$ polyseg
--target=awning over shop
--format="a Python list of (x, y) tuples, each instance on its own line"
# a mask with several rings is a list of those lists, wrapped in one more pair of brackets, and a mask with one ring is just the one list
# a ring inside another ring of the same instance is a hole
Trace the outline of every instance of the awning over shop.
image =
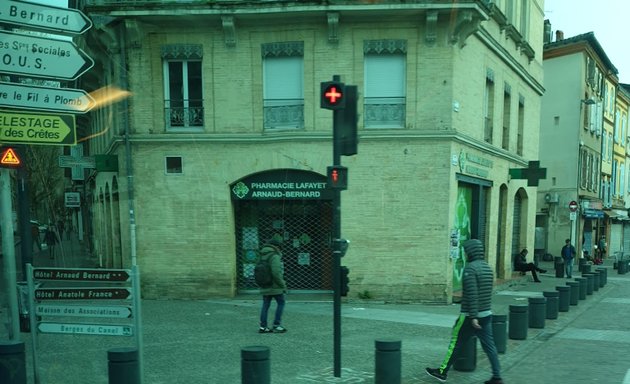
[(609, 211), (605, 211), (605, 214), (612, 219), (621, 221), (630, 220), (628, 216), (628, 212), (625, 210), (618, 210), (614, 209)]

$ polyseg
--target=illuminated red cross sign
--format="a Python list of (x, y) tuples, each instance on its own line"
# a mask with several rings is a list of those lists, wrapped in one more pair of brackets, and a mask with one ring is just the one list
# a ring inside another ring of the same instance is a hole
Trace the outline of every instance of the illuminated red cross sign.
[(528, 161), (528, 168), (509, 168), (509, 174), (512, 179), (527, 179), (527, 186), (539, 186), (539, 179), (546, 179), (546, 168), (540, 168), (540, 161)]
[(333, 81), (329, 82), (321, 82), (321, 98), (320, 107), (326, 109), (336, 110), (345, 108), (345, 84), (338, 81)]

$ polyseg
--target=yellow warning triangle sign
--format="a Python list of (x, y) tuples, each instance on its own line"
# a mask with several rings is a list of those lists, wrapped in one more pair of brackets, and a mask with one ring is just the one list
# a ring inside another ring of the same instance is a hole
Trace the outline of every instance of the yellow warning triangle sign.
[(8, 148), (2, 155), (0, 159), (0, 164), (4, 165), (15, 166), (19, 166), (21, 163), (21, 161), (12, 148)]

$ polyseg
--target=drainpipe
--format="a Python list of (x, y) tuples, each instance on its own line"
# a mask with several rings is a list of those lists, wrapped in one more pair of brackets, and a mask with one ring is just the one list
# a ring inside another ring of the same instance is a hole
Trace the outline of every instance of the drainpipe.
[[(132, 268), (133, 300), (136, 313), (134, 314), (136, 343), (138, 350), (138, 364), (140, 379), (140, 383), (144, 382), (143, 356), (142, 319), (141, 312), (140, 274), (137, 264), (136, 241), (136, 227), (135, 218), (133, 172), (132, 161), (132, 150), (130, 140), (129, 107), (128, 97), (122, 100), (124, 111), (121, 115), (123, 120), (125, 150), (129, 216), (130, 240), (130, 252)], [(119, 29), (119, 39), (121, 50), (121, 54), (120, 58), (122, 71), (120, 77), (121, 87), (125, 90), (129, 89), (127, 74), (127, 58), (126, 51), (127, 47), (126, 34), (126, 23), (124, 20)]]

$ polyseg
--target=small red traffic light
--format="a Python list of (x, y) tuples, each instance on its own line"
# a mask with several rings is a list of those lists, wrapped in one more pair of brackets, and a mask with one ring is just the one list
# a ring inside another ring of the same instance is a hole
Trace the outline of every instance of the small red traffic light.
[(347, 167), (338, 165), (336, 166), (328, 166), (327, 171), (328, 187), (334, 189), (339, 189), (343, 190), (347, 189), (347, 179), (348, 171)]
[(343, 94), (339, 91), (335, 85), (333, 85), (327, 89), (324, 95), (328, 100), (330, 104), (336, 104), (343, 96)]
[(331, 173), (331, 178), (333, 183), (336, 184), (338, 183), (339, 176), (338, 171), (337, 169), (333, 169)]
[(321, 82), (321, 96), (320, 107), (325, 109), (329, 109), (333, 110), (342, 109), (345, 107), (345, 86), (343, 83), (336, 81), (330, 82)]

